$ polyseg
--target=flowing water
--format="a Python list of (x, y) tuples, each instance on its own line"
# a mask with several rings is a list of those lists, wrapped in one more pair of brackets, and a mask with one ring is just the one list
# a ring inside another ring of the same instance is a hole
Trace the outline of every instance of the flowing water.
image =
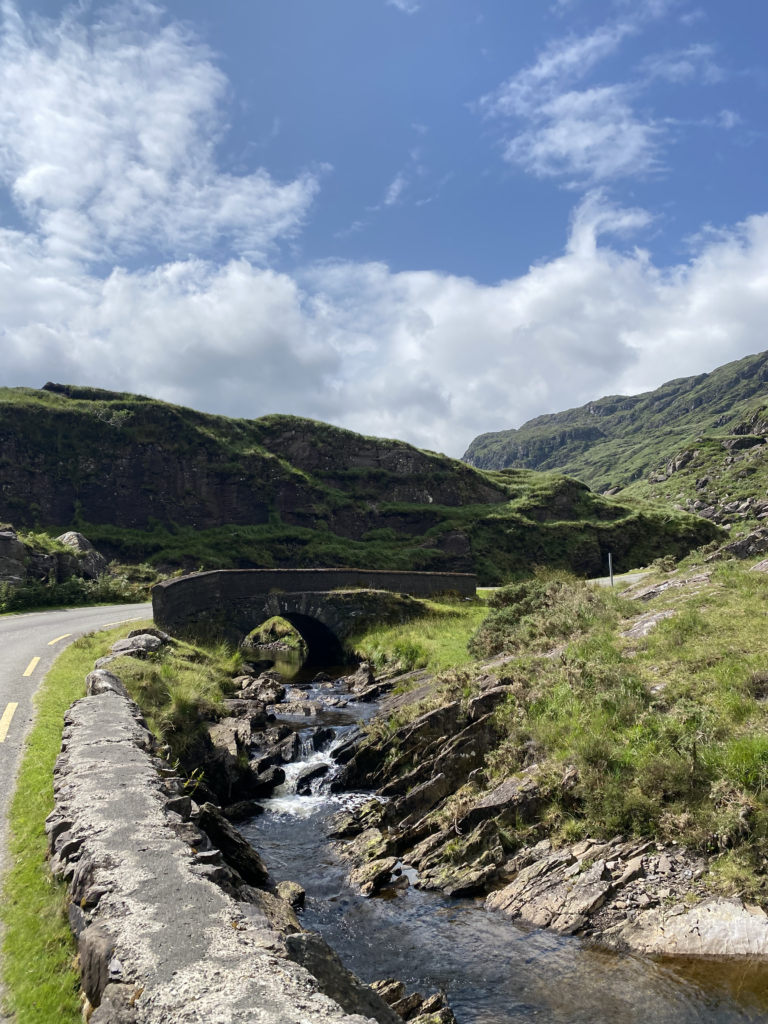
[[(410, 887), (369, 899), (356, 896), (344, 882), (348, 866), (339, 860), (326, 837), (326, 820), (343, 806), (369, 798), (358, 794), (329, 794), (329, 776), (313, 781), (311, 796), (296, 795), (296, 778), (308, 765), (323, 762), (333, 766), (333, 747), (318, 754), (307, 741), (300, 762), (287, 766), (286, 781), (265, 804), (265, 814), (242, 826), (242, 831), (264, 856), (274, 879), (298, 881), (307, 891), (306, 907), (301, 916), (303, 927), (320, 932), (351, 969), (366, 982), (393, 976), (426, 995), (441, 990), (446, 993), (459, 1024), (500, 1024), (504, 1022), (567, 1024), (721, 1024), (727, 1022), (768, 1021), (768, 965), (706, 961), (651, 960), (587, 947), (578, 939), (519, 927), (499, 915), (484, 911), (481, 900), (453, 900)], [(336, 732), (336, 747), (361, 720), (375, 713), (374, 706), (351, 703), (302, 721), (286, 718), (306, 739), (320, 726), (330, 725)], [(288, 682), (306, 683), (316, 670), (302, 668), (300, 656), (269, 653)], [(303, 699), (317, 700), (330, 691), (313, 687), (301, 693)], [(405, 867), (405, 874), (415, 881), (416, 872)], [(345, 670), (325, 670), (335, 677)]]

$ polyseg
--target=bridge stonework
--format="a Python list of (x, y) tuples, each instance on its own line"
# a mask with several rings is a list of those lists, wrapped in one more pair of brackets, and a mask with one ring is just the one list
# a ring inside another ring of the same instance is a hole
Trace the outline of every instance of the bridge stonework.
[(279, 615), (291, 623), (305, 639), (311, 652), (321, 647), (341, 654), (345, 640), (370, 620), (405, 621), (422, 613), (423, 607), (412, 598), (426, 598), (439, 593), (456, 592), (466, 597), (475, 597), (477, 576), (471, 574), (342, 569), (258, 570), (218, 570), (179, 577), (156, 585), (152, 592), (154, 620), (159, 627), (175, 635), (224, 637), (238, 644), (255, 628), (272, 616)]

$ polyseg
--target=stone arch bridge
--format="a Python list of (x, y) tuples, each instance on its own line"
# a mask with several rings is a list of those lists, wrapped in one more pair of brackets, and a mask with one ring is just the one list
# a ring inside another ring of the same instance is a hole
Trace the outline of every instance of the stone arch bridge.
[(159, 583), (152, 590), (154, 620), (159, 627), (173, 634), (200, 638), (221, 637), (239, 644), (254, 628), (277, 614), (292, 624), (306, 641), (310, 654), (322, 652), (329, 656), (341, 656), (346, 639), (370, 621), (402, 622), (420, 615), (423, 607), (413, 598), (426, 598), (439, 593), (456, 592), (466, 597), (475, 597), (477, 576), (471, 574), (342, 569), (257, 570), (221, 570), (191, 574)]

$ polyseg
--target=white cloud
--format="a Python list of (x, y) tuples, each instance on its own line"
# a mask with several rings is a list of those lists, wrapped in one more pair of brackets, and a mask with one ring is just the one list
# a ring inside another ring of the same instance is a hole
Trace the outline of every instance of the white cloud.
[(308, 173), (285, 185), (276, 184), (264, 169), (241, 177), (219, 171), (214, 154), (221, 132), (221, 104), (227, 80), (212, 63), (209, 52), (178, 23), (161, 24), (161, 10), (141, 0), (111, 8), (87, 31), (70, 12), (60, 23), (38, 22), (31, 29), (7, 0), (2, 7), (3, 23), (0, 44), (0, 180), (10, 189), (16, 203), (43, 236), (50, 252), (84, 259), (109, 259), (153, 246), (174, 254), (201, 251), (225, 239), (238, 251), (260, 259), (277, 238), (297, 231), (318, 188), (316, 177)]
[(646, 175), (659, 167), (658, 149), (664, 129), (636, 115), (631, 104), (636, 88), (620, 84), (605, 85), (579, 90), (570, 86), (585, 76), (602, 60), (617, 51), (624, 39), (638, 32), (641, 22), (637, 18), (602, 26), (590, 35), (557, 40), (548, 46), (534, 65), (520, 71), (494, 92), (483, 97), (479, 105), (486, 117), (512, 117), (528, 121), (531, 126), (505, 143), (504, 158), (538, 177), (564, 177), (581, 183), (592, 184), (626, 176)]
[(387, 0), (387, 4), (394, 7), (403, 12), (409, 14), (415, 14), (420, 8), (420, 6), (412, 0)]
[(723, 109), (720, 113), (718, 123), (719, 127), (729, 130), (739, 124), (743, 123), (743, 120), (738, 113), (735, 112), (728, 109)]
[[(0, 164), (11, 188), (32, 169), (57, 166), (49, 181), (12, 192), (31, 219), (30, 231), (0, 229), (0, 379), (3, 384), (39, 386), (48, 379), (142, 392), (208, 410), (249, 417), (280, 411), (328, 420), (369, 433), (397, 436), (458, 456), (477, 433), (517, 425), (531, 416), (576, 405), (604, 394), (651, 388), (670, 378), (699, 372), (764, 347), (768, 300), (768, 215), (754, 216), (730, 231), (704, 232), (692, 259), (668, 270), (658, 269), (647, 252), (604, 241), (606, 235), (627, 239), (652, 220), (646, 211), (613, 206), (601, 191), (591, 191), (574, 210), (568, 243), (561, 255), (493, 286), (429, 270), (394, 273), (381, 263), (325, 262), (290, 276), (241, 257), (179, 257), (147, 270), (114, 269), (100, 277), (82, 251), (106, 254), (148, 244), (147, 228), (134, 229), (131, 211), (140, 219), (143, 209), (125, 184), (110, 181), (109, 167), (134, 175), (169, 248), (178, 237), (208, 238), (224, 229), (208, 186), (227, 196), (240, 195), (241, 181), (222, 174), (215, 166), (213, 100), (222, 89), (207, 54), (177, 32), (167, 53), (176, 54), (176, 80), (188, 83), (196, 101), (177, 99), (168, 141), (158, 127), (158, 111), (142, 88), (153, 62), (125, 57), (125, 39), (104, 29), (98, 45), (81, 36), (74, 22), (64, 24), (54, 36), (31, 40), (19, 22), (4, 42), (3, 89), (13, 115), (0, 111)], [(267, 177), (265, 187), (283, 213), (269, 220), (264, 238), (295, 229), (304, 206), (287, 198)], [(94, 97), (109, 94), (117, 68), (123, 102), (113, 132)], [(158, 26), (133, 41), (151, 55), (168, 44), (166, 30)], [(100, 144), (92, 147), (84, 134), (82, 110), (72, 97), (88, 97)], [(79, 218), (81, 245), (70, 244), (54, 218), (61, 213)], [(169, 183), (184, 181), (184, 195), (205, 213), (189, 219)], [(35, 133), (28, 89), (49, 132)], [(143, 169), (160, 186), (153, 192), (138, 172)], [(6, 82), (15, 67), (16, 97)], [(107, 209), (120, 230), (108, 232)], [(60, 56), (73, 47), (77, 60)], [(31, 140), (17, 126), (29, 124)]]
[(397, 203), (408, 184), (408, 178), (401, 172), (399, 172), (389, 186), (386, 192), (384, 200), (384, 205), (390, 206)]
[(712, 45), (696, 44), (685, 49), (647, 57), (641, 64), (641, 70), (649, 79), (661, 78), (674, 83), (683, 84), (699, 79), (705, 84), (714, 84), (724, 79), (726, 73), (713, 60), (715, 49)]
[(517, 135), (505, 146), (505, 159), (540, 177), (568, 176), (586, 182), (603, 182), (621, 177), (647, 174), (659, 167), (658, 142), (664, 131), (656, 125), (638, 120), (626, 98), (628, 90), (622, 86), (615, 85), (580, 91), (565, 92), (542, 104), (535, 114), (536, 127)]

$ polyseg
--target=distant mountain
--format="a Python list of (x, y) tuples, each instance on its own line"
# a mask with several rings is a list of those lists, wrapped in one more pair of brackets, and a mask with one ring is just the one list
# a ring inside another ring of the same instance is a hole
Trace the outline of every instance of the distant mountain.
[(768, 399), (768, 351), (721, 366), (711, 373), (673, 380), (650, 392), (634, 396), (607, 396), (581, 407), (532, 419), (519, 428), (483, 434), (473, 440), (462, 459), (471, 466), (486, 470), (521, 468), (562, 472), (583, 481), (598, 492), (625, 487), (661, 469), (683, 445), (700, 435), (725, 436), (732, 434), (741, 421), (749, 419), (757, 403)]
[(397, 440), (368, 437), (308, 419), (278, 414), (250, 420), (210, 415), (141, 396), (68, 385), (48, 384), (42, 389), (0, 388), (0, 517), (20, 527), (57, 531), (78, 528), (110, 558), (149, 563), (162, 571), (216, 567), (349, 566), (419, 570), (477, 571), (482, 583), (493, 584), (529, 573), (534, 565), (561, 565), (590, 576), (602, 574), (611, 550), (617, 568), (630, 568), (667, 553), (679, 555), (720, 535), (718, 526), (684, 512), (661, 510), (635, 499), (629, 502), (607, 500), (574, 479), (522, 469), (489, 472)]

